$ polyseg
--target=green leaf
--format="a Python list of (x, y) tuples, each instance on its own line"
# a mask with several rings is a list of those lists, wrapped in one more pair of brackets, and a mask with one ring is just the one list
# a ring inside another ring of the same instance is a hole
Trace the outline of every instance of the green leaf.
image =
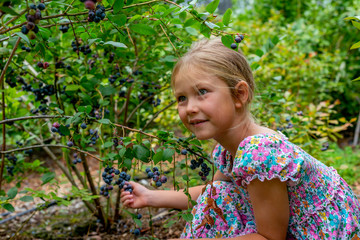
[(6, 203), (1, 206), (8, 211), (13, 212), (15, 211), (14, 207), (9, 203)]
[(109, 119), (101, 119), (97, 121), (100, 123), (105, 124), (110, 124), (111, 123)]
[(278, 36), (274, 36), (271, 40), (271, 41), (275, 46), (280, 40)]
[(360, 30), (360, 22), (354, 21), (352, 21), (352, 23), (356, 28)]
[(352, 80), (353, 81), (359, 81), (360, 79), (360, 77), (357, 78)]
[(64, 90), (69, 91), (75, 91), (79, 89), (81, 87), (78, 85), (73, 85), (75, 84), (66, 86), (66, 89)]
[(114, 87), (110, 86), (101, 86), (100, 85), (99, 90), (103, 96), (109, 96), (116, 93), (116, 89)]
[(225, 26), (228, 26), (229, 25), (232, 13), (232, 12), (231, 8), (228, 8), (224, 14), (223, 17), (223, 22)]
[(10, 199), (16, 198), (14, 197), (16, 196), (18, 191), (16, 187), (12, 187), (12, 188), (8, 190), (7, 194)]
[(135, 219), (133, 219), (137, 226), (138, 225), (140, 228), (142, 225), (142, 221), (139, 219), (133, 218)]
[(225, 35), (221, 37), (221, 40), (224, 45), (229, 48), (230, 48), (231, 45), (234, 41), (233, 37), (230, 35)]
[(31, 45), (30, 42), (29, 38), (24, 34), (21, 32), (15, 32), (15, 34), (19, 36), (21, 38), (29, 45)]
[(70, 135), (70, 131), (69, 128), (62, 125), (60, 125), (59, 129), (58, 129), (60, 133), (61, 133), (65, 136), (69, 136)]
[(152, 28), (149, 26), (145, 24), (132, 24), (131, 26), (130, 24), (130, 29), (135, 32), (140, 34), (147, 35), (151, 35), (156, 34), (156, 31)]
[(30, 202), (34, 201), (34, 198), (31, 196), (24, 196), (20, 198), (21, 201), (26, 202)]
[(11, 8), (6, 6), (0, 6), (0, 10), (3, 12), (8, 13), (12, 15), (18, 16), (19, 14)]
[(158, 151), (155, 155), (154, 154), (152, 158), (155, 165), (161, 161), (163, 160), (163, 150)]
[(49, 182), (53, 179), (55, 178), (55, 173), (53, 172), (48, 172), (50, 173), (46, 173), (41, 177), (42, 183), (43, 181), (42, 185), (43, 185)]
[(251, 68), (253, 71), (257, 70), (260, 66), (257, 62), (255, 62), (251, 64)]
[(360, 46), (360, 41), (352, 45), (350, 49), (352, 50), (353, 49), (359, 48)]
[(206, 11), (210, 13), (214, 13), (219, 4), (219, 1), (221, 0), (214, 0), (213, 2), (209, 3), (206, 7)]
[(86, 106), (79, 106), (78, 109), (79, 112), (87, 112), (85, 113), (90, 114), (91, 110), (92, 110), (92, 106), (88, 105)]
[(360, 16), (356, 16), (354, 17), (349, 17), (343, 19), (345, 20), (359, 20), (360, 22)]
[(212, 29), (217, 28), (221, 28), (219, 26), (213, 23), (207, 21), (203, 22), (210, 28)]
[(113, 13), (115, 13), (115, 14), (121, 11), (124, 5), (124, 0), (115, 0), (115, 2), (113, 6)]
[(114, 142), (105, 142), (103, 146), (105, 147), (103, 148), (107, 148), (110, 147), (114, 145)]
[(190, 213), (185, 213), (187, 214), (183, 214), (181, 215), (182, 217), (185, 221), (190, 223), (192, 221), (193, 217), (194, 216)]
[(264, 53), (261, 49), (257, 49), (255, 52), (256, 55), (260, 57), (261, 57), (265, 54)]
[(186, 32), (187, 32), (191, 35), (196, 36), (198, 34), (197, 30), (191, 27), (185, 27)]
[(131, 169), (132, 161), (131, 159), (127, 158), (126, 158), (123, 163), (123, 164), (129, 171)]
[(133, 150), (135, 154), (135, 158), (136, 158), (144, 162), (149, 162), (150, 152), (151, 151), (144, 146), (140, 145), (134, 145), (133, 148)]
[(175, 150), (170, 148), (166, 149), (164, 149), (163, 156), (163, 160), (169, 160), (167, 161), (171, 162), (172, 158), (175, 153)]
[(109, 44), (115, 47), (126, 48), (128, 47), (124, 44), (119, 42), (109, 41), (107, 42), (105, 42), (104, 45), (108, 45)]
[(126, 24), (127, 20), (127, 19), (126, 15), (122, 14), (117, 14), (119, 15), (115, 15), (109, 16), (111, 21), (112, 21), (117, 25), (120, 27), (124, 26)]
[(183, 180), (188, 181), (189, 181), (189, 177), (186, 175), (184, 175), (182, 176)]

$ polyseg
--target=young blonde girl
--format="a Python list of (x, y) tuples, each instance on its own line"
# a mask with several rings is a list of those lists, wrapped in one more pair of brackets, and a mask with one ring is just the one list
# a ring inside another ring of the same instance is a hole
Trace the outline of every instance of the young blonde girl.
[[(284, 135), (255, 123), (249, 111), (249, 105), (252, 99), (255, 85), (250, 67), (242, 53), (225, 47), (219, 39), (201, 41), (195, 44), (190, 51), (179, 60), (174, 69), (172, 77), (172, 84), (178, 104), (178, 112), (181, 120), (188, 129), (195, 134), (198, 139), (215, 139), (218, 143), (212, 155), (217, 168), (213, 184), (206, 185), (206, 190), (202, 193), (203, 186), (194, 187), (189, 189), (192, 199), (198, 201), (192, 211), (194, 217), (192, 223), (187, 224), (180, 238), (194, 238), (211, 239), (215, 238), (232, 239), (357, 239), (360, 234), (360, 205), (350, 188), (332, 167), (326, 166), (289, 141)], [(148, 206), (188, 209), (188, 197), (181, 191), (150, 190), (132, 181), (133, 193), (122, 191), (121, 200), (124, 205), (131, 208), (140, 208)]]

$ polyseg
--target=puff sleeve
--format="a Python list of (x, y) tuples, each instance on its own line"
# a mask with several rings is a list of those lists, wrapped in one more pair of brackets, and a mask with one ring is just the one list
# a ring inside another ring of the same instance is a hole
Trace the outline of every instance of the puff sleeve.
[(298, 184), (301, 178), (301, 174), (300, 169), (303, 167), (304, 161), (298, 151), (298, 147), (279, 136), (271, 134), (273, 135), (256, 135), (248, 137), (241, 142), (236, 153), (233, 163), (231, 174), (236, 184), (245, 188), (253, 179), (258, 179), (261, 181), (277, 178), (291, 186)]

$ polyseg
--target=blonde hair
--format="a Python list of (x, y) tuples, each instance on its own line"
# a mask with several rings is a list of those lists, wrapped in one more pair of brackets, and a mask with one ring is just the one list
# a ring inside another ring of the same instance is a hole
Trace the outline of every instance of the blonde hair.
[(213, 74), (228, 85), (232, 94), (234, 94), (234, 89), (238, 82), (244, 81), (248, 84), (249, 96), (246, 103), (247, 106), (252, 100), (254, 95), (255, 83), (251, 69), (246, 59), (241, 50), (236, 51), (224, 46), (220, 38), (209, 40), (205, 39), (195, 43), (187, 53), (182, 57), (179, 60), (175, 66), (172, 73), (171, 82), (172, 87), (174, 87), (175, 80), (180, 72), (185, 69), (196, 68), (200, 69), (210, 74)]

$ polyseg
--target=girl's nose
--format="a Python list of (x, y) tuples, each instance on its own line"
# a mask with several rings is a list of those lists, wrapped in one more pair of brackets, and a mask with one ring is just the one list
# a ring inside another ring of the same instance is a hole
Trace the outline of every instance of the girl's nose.
[(199, 111), (198, 102), (194, 100), (188, 100), (187, 107), (186, 109), (188, 114), (190, 114), (195, 113)]

